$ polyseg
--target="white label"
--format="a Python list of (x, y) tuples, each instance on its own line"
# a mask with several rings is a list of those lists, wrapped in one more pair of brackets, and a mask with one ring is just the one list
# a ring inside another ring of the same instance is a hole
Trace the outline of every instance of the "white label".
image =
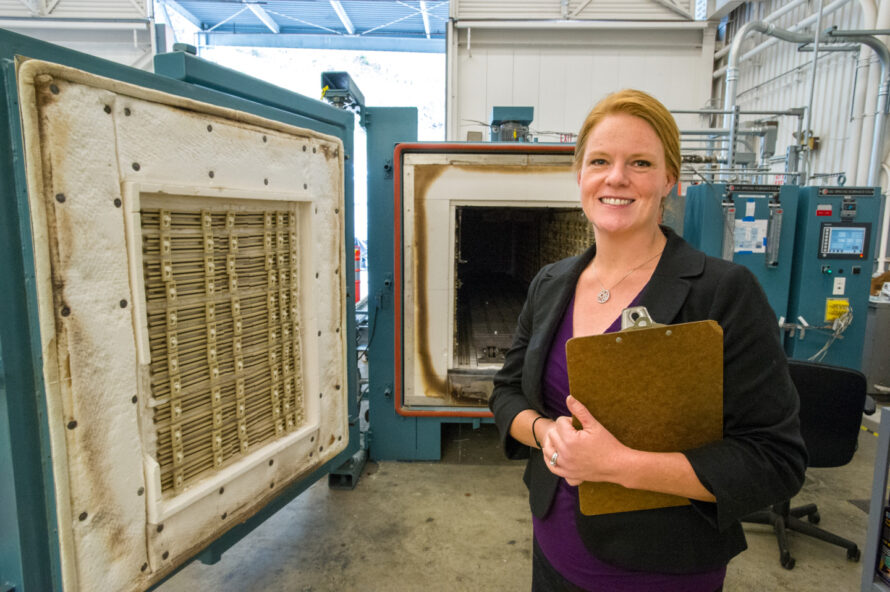
[(745, 217), (749, 217), (753, 218), (755, 213), (756, 206), (756, 202), (754, 200), (750, 200), (746, 202)]
[(736, 219), (734, 233), (734, 252), (739, 253), (761, 253), (765, 252), (765, 240), (768, 220), (760, 220), (748, 221)]
[(845, 286), (846, 278), (844, 277), (835, 277), (834, 279), (833, 290), (832, 295), (838, 296), (844, 294), (845, 290)]

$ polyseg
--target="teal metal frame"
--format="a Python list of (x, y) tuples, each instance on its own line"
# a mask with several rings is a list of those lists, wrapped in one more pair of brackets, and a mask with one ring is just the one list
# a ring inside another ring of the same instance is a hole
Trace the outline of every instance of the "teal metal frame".
[[(853, 321), (838, 339), (831, 344), (822, 360), (829, 364), (861, 370), (871, 278), (873, 272), (877, 240), (879, 234), (883, 199), (879, 188), (865, 187), (801, 187), (795, 246), (795, 260), (792, 273), (788, 320), (795, 322), (800, 315), (812, 326), (824, 325), (827, 298), (847, 298), (853, 313)], [(823, 222), (837, 226), (867, 224), (870, 228), (862, 257), (820, 257)], [(800, 331), (785, 336), (785, 350), (789, 357), (805, 360), (817, 353), (829, 338), (830, 331), (806, 330), (802, 336)], [(845, 278), (844, 294), (833, 297), (833, 284), (837, 278)], [(855, 210), (848, 210), (845, 218), (844, 197), (855, 199)]]
[[(343, 140), (345, 155), (345, 239), (350, 253), (354, 239), (353, 214), (353, 114), (181, 52), (155, 56), (155, 75), (0, 29), (0, 64), (3, 86), (0, 93), (0, 144), (12, 148), (0, 154), (0, 393), (0, 496), (0, 592), (44, 592), (62, 589), (55, 500), (45, 400), (29, 212), (15, 75), (15, 56), (20, 56), (54, 62), (103, 76), (336, 136)], [(309, 486), (352, 458), (359, 448), (358, 392), (356, 355), (347, 359), (348, 383), (349, 444), (344, 451), (309, 476), (291, 485), (258, 513), (234, 527), (195, 556), (211, 564), (226, 550)], [(355, 345), (354, 269), (346, 265), (347, 343)]]
[(394, 213), (393, 195), (394, 187), (394, 149), (398, 142), (417, 141), (417, 108), (365, 107), (365, 125), (367, 137), (368, 203), (369, 325), (368, 329), (369, 429), (368, 440), (370, 457), (374, 460), (438, 460), (441, 455), (441, 438), (437, 419), (434, 426), (425, 418), (399, 416), (395, 411), (394, 400), (395, 369), (393, 355), (396, 331), (402, 330), (395, 326), (395, 306), (401, 306), (401, 295), (394, 292), (394, 247), (392, 225)]
[(440, 460), (442, 445), (441, 428), (444, 423), (471, 423), (475, 426), (493, 421), (488, 418), (409, 416), (398, 413), (395, 397), (396, 369), (394, 354), (397, 333), (403, 329), (396, 325), (396, 307), (402, 307), (402, 294), (396, 292), (395, 274), (396, 248), (393, 229), (394, 216), (401, 216), (401, 212), (396, 212), (394, 203), (397, 145), (417, 141), (417, 109), (396, 107), (365, 107), (363, 111), (367, 140), (368, 197), (369, 316), (368, 340), (369, 457), (374, 460), (427, 461)]

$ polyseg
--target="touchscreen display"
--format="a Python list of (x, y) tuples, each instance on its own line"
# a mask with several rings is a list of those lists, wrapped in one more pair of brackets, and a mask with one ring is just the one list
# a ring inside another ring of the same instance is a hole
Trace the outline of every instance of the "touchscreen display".
[(866, 228), (855, 226), (835, 227), (825, 227), (823, 231), (827, 236), (823, 235), (823, 254), (828, 256), (837, 255), (850, 255), (861, 256), (864, 254), (866, 241)]

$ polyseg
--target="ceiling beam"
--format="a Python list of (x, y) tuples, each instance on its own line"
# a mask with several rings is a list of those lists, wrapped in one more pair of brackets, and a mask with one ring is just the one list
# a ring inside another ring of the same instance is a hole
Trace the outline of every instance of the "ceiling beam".
[(197, 32), (201, 45), (256, 47), (327, 49), (339, 49), (369, 51), (398, 51), (428, 53), (445, 53), (445, 39), (401, 38), (376, 36), (370, 37), (359, 35), (318, 35), (282, 33), (277, 35), (263, 33)]
[(245, 3), (248, 8), (271, 32), (276, 34), (280, 33), (280, 27), (276, 22), (265, 10), (261, 5), (254, 3)]
[(37, 0), (18, 0), (23, 5), (30, 11), (32, 16), (38, 16), (40, 8), (37, 5)]
[(420, 0), (419, 4), (422, 14), (424, 29), (426, 38), (430, 40), (430, 30), (429, 15), (427, 11), (427, 5), (425, 0)]
[(182, 17), (199, 29), (202, 29), (202, 22), (192, 13), (179, 4), (178, 0), (160, 0), (160, 3), (168, 8), (172, 9)]
[(206, 31), (213, 31), (231, 20), (232, 20), (240, 15), (244, 12), (248, 10), (248, 6), (243, 6), (243, 7), (231, 14), (229, 16), (213, 25)]
[(677, 5), (673, 0), (652, 0), (654, 3), (664, 7), (681, 16), (689, 20), (694, 20), (694, 16), (682, 8)]
[(337, 15), (349, 35), (355, 35), (355, 28), (351, 20), (339, 0), (328, 0), (331, 6)]

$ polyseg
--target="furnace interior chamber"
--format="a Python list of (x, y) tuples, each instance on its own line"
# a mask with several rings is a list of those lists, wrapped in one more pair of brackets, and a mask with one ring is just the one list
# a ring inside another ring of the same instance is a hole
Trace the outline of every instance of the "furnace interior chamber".
[(404, 403), (412, 407), (485, 407), (492, 390), (492, 377), (503, 363), (531, 279), (544, 264), (581, 252), (592, 242), (592, 233), (579, 205), (575, 176), (571, 170), (572, 146), (551, 147), (550, 153), (537, 146), (518, 147), (509, 153), (497, 153), (504, 145), (449, 146), (455, 152), (404, 154), (402, 165), (402, 203), (403, 341), (400, 354), (403, 360)]
[(580, 208), (504, 207), (482, 207), (462, 206), (456, 208), (456, 255), (454, 259), (454, 346), (448, 372), (447, 393), (456, 404), (486, 404), (492, 390), (492, 376), (503, 364), (505, 354), (513, 340), (513, 335), (530, 281), (543, 265), (582, 252), (593, 241), (590, 226)]

